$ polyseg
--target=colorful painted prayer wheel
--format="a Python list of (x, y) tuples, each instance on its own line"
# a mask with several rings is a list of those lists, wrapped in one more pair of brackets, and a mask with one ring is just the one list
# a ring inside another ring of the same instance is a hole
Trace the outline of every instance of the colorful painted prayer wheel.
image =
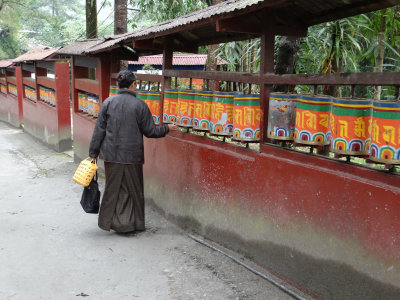
[(55, 91), (51, 89), (49, 95), (50, 93), (50, 97), (52, 101), (53, 106), (56, 106), (57, 102), (56, 97), (56, 93)]
[(356, 155), (369, 155), (370, 135), (368, 129), (371, 118), (372, 110), (372, 100), (362, 99), (339, 99), (333, 98), (332, 103), (332, 110), (330, 120), (330, 125), (331, 151), (339, 154)]
[(370, 159), (377, 162), (389, 164), (400, 164), (400, 102), (377, 101), (373, 103), (373, 109), (371, 127), (371, 136)]
[(235, 94), (234, 101), (234, 110), (233, 133), (233, 139), (240, 141), (250, 142), (251, 141), (259, 141), (260, 137), (260, 123), (261, 115), (260, 102), (260, 98), (259, 94), (241, 94), (237, 93), (239, 94)]
[(100, 109), (100, 102), (98, 97), (96, 95), (93, 99), (93, 115), (96, 119), (98, 117)]
[(194, 104), (194, 98), (196, 94), (196, 91), (192, 90), (179, 90), (178, 95), (178, 107), (176, 125), (183, 127), (191, 127), (193, 126)]
[(95, 95), (91, 94), (89, 94), (88, 97), (88, 107), (87, 112), (89, 116), (93, 116), (94, 114), (94, 99)]
[(149, 91), (147, 95), (147, 101), (146, 101), (151, 113), (152, 113), (153, 120), (155, 124), (159, 124), (160, 123), (161, 107), (161, 93), (159, 92), (155, 92)]
[(7, 94), (7, 89), (6, 85), (2, 84), (0, 84), (1, 92), (5, 94)]
[(233, 136), (233, 125), (234, 99), (235, 93), (231, 92), (214, 92), (211, 112), (210, 131), (212, 134), (226, 136)]
[(36, 97), (36, 90), (28, 86), (24, 86), (24, 88), (25, 98), (26, 98), (35, 102), (36, 102), (37, 98)]
[(88, 94), (84, 93), (82, 96), (82, 100), (83, 110), (84, 113), (88, 113)]
[(313, 96), (311, 95), (302, 95), (297, 103), (296, 112), (296, 117), (294, 139), (296, 143), (308, 145), (328, 145), (330, 142), (330, 138), (329, 125), (332, 99), (330, 96), (320, 95)]
[(110, 86), (109, 97), (116, 95), (117, 95), (118, 91), (118, 87), (116, 86)]
[(197, 91), (194, 100), (194, 108), (193, 125), (193, 129), (202, 131), (206, 131), (210, 130), (211, 111), (211, 107), (213, 99), (213, 91)]
[(146, 104), (147, 99), (148, 91), (144, 90), (137, 90), (136, 92), (135, 90), (136, 96), (137, 98), (145, 102)]
[(13, 83), (8, 83), (8, 87), (9, 93), (15, 96), (18, 96), (18, 91), (16, 85), (12, 84)]
[(174, 123), (176, 122), (176, 118), (178, 105), (178, 90), (170, 89), (165, 89), (164, 94), (163, 118), (163, 123)]
[(296, 106), (301, 96), (297, 94), (279, 93), (270, 93), (269, 109), (268, 126), (267, 134), (268, 138), (279, 140), (293, 140), (294, 138), (295, 127), (296, 117)]
[(78, 111), (83, 111), (83, 93), (79, 92), (78, 93)]

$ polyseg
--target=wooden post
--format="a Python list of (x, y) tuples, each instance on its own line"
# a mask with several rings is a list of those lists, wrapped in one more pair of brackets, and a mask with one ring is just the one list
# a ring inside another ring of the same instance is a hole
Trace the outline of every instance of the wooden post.
[(266, 10), (265, 13), (264, 21), (262, 25), (261, 46), (260, 51), (260, 107), (262, 114), (261, 122), (260, 127), (260, 142), (261, 144), (265, 143), (266, 139), (266, 133), (268, 125), (269, 101), (269, 95), (273, 90), (273, 86), (265, 84), (263, 78), (266, 73), (274, 73), (274, 45), (275, 37), (274, 30), (275, 20), (275, 16), (274, 12), (270, 10)]
[(167, 70), (172, 70), (173, 56), (173, 51), (168, 48), (167, 44), (164, 48), (163, 53), (163, 54), (162, 74), (163, 74), (161, 85), (162, 83), (161, 102), (161, 109), (160, 124), (163, 124), (163, 117), (164, 99), (164, 95), (165, 89), (167, 89), (171, 88), (171, 78), (166, 76), (165, 75), (164, 71)]
[(19, 120), (19, 124), (21, 125), (23, 118), (23, 104), (22, 100), (24, 91), (23, 80), (23, 72), (21, 64), (20, 66), (16, 67), (16, 81), (18, 105)]
[(111, 77), (111, 67), (110, 56), (108, 55), (103, 55), (98, 58), (98, 67), (96, 70), (96, 79), (98, 80), (99, 86), (99, 97), (100, 103), (103, 103), (109, 96)]

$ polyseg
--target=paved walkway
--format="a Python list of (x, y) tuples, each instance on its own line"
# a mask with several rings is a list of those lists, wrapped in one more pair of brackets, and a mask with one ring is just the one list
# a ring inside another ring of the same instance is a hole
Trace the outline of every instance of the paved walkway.
[[(279, 289), (218, 253), (195, 242), (182, 231), (164, 219), (149, 207), (146, 207), (148, 231), (128, 237), (100, 230), (97, 226), (97, 216), (84, 213), (79, 204), (82, 187), (70, 180), (76, 168), (70, 153), (56, 153), (20, 130), (0, 122), (0, 299), (20, 299), (24, 300), (47, 299), (119, 299), (293, 299)], [(102, 177), (99, 184), (104, 187)]]

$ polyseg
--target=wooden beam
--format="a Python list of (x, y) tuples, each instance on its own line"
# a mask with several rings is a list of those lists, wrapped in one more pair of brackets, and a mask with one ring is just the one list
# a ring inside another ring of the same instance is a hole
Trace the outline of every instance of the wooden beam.
[(396, 86), (400, 86), (400, 72), (366, 72), (364, 73), (348, 73), (326, 74), (293, 74), (281, 75), (265, 74), (262, 80), (264, 83), (274, 85), (278, 84), (299, 85), (367, 85), (372, 86), (377, 85)]
[(185, 38), (187, 40), (193, 41), (195, 40), (199, 40), (199, 37), (190, 31), (188, 30), (189, 31), (184, 31), (177, 33), (179, 34)]
[(223, 81), (238, 82), (246, 83), (259, 84), (260, 82), (260, 76), (257, 74), (234, 72), (209, 71), (203, 71), (181, 70), (164, 70), (162, 74), (171, 78), (173, 77), (186, 78), (197, 78), (209, 80)]
[(372, 86), (376, 85), (393, 86), (400, 86), (400, 72), (388, 72), (376, 73), (372, 72), (360, 73), (317, 74), (298, 74), (276, 75), (272, 73), (267, 73), (260, 77), (261, 76), (257, 74), (234, 72), (228, 72), (216, 71), (218, 72), (204, 71), (178, 70), (165, 70), (163, 75), (170, 77), (191, 78), (198, 78), (208, 80), (215, 80), (255, 84), (280, 85), (356, 85), (367, 85)]
[(152, 74), (138, 74), (140, 73), (136, 74), (137, 80), (142, 81), (158, 82), (162, 82), (162, 75)]
[[(216, 25), (216, 32), (234, 32), (238, 33), (261, 34), (262, 32), (262, 25), (257, 23), (250, 23), (244, 22), (239, 18), (225, 19), (221, 20), (217, 20)], [(279, 25), (271, 24), (273, 27), (273, 32), (277, 35), (286, 36), (303, 37), (307, 37), (307, 29), (304, 25), (294, 26)]]
[[(274, 49), (275, 39), (274, 26), (276, 21), (275, 10), (266, 10), (264, 13), (265, 18), (262, 27), (261, 43), (260, 52), (260, 83), (265, 73), (274, 73), (275, 66), (274, 65)], [(269, 100), (270, 94), (273, 90), (273, 86), (269, 85), (264, 82), (264, 83), (260, 85), (260, 107), (262, 114), (261, 113), (260, 132), (260, 144), (266, 143), (267, 137), (268, 116), (269, 112)]]
[(309, 19), (303, 21), (309, 25), (313, 25), (321, 23), (340, 19), (363, 13), (367, 13), (371, 11), (378, 10), (394, 6), (399, 2), (396, 0), (386, 0), (382, 1), (370, 0), (361, 1), (344, 5), (336, 9), (331, 10), (327, 13), (312, 17), (311, 15)]
[(216, 21), (216, 31), (219, 32), (233, 32), (246, 33), (257, 34), (261, 34), (262, 30), (262, 29), (260, 25), (261, 24), (240, 22), (240, 17), (235, 18), (219, 20)]
[[(147, 39), (143, 40), (137, 40), (133, 41), (133, 45), (132, 45), (134, 49), (156, 50), (163, 51), (165, 48), (165, 39), (153, 40), (155, 39)], [(192, 53), (198, 53), (198, 47), (197, 45), (189, 44), (181, 44), (171, 43), (168, 48), (173, 51), (187, 52)], [(168, 37), (169, 39), (172, 37)]]
[(161, 96), (161, 107), (160, 120), (160, 124), (163, 124), (164, 102), (165, 89), (167, 89), (171, 88), (171, 81), (172, 83), (171, 77), (170, 77), (166, 75), (166, 71), (171, 70), (172, 70), (173, 64), (173, 52), (174, 51), (169, 48), (170, 44), (172, 41), (171, 40), (167, 40), (165, 44), (163, 52), (162, 71), (162, 79), (161, 83), (162, 87)]

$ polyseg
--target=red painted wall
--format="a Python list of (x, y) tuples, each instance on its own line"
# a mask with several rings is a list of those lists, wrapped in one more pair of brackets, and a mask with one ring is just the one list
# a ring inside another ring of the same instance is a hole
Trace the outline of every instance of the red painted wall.
[[(188, 221), (187, 226), (210, 238), (225, 244), (232, 244), (235, 249), (254, 255), (256, 261), (302, 286), (309, 284), (302, 281), (303, 271), (297, 270), (300, 277), (282, 265), (289, 263), (281, 255), (290, 249), (310, 260), (316, 259), (315, 269), (309, 273), (315, 272), (315, 281), (322, 280), (321, 269), (321, 259), (327, 259), (343, 269), (357, 270), (359, 276), (375, 280), (400, 287), (400, 278), (386, 272), (400, 265), (400, 176), (377, 171), (271, 146), (263, 146), (264, 154), (256, 152), (191, 134), (174, 133), (161, 140), (145, 140), (145, 194), (172, 219)], [(305, 289), (322, 297), (337, 293), (338, 282), (333, 273), (330, 279), (333, 289), (327, 294), (320, 288), (309, 286)], [(283, 248), (274, 261), (268, 261), (268, 256), (273, 254), (270, 244)], [(225, 236), (233, 236), (243, 241), (240, 245)], [(261, 244), (259, 251), (251, 248)], [(276, 261), (282, 259), (281, 265)]]
[(78, 112), (73, 112), (73, 130), (74, 142), (73, 140), (75, 161), (79, 161), (88, 157), (89, 155), (89, 146), (90, 142), (93, 132), (95, 124), (95, 120), (90, 119)]
[(2, 93), (0, 93), (0, 120), (1, 120), (10, 124), (16, 127), (20, 127), (20, 122), (18, 106), (18, 98), (12, 95), (5, 95)]
[[(55, 74), (56, 78), (55, 82), (53, 81), (54, 86), (49, 86), (49, 88), (55, 88), (57, 101), (56, 107), (53, 107), (39, 100), (34, 102), (26, 98), (22, 98), (23, 108), (23, 117), (24, 129), (29, 133), (44, 142), (57, 151), (62, 152), (71, 149), (72, 145), (71, 130), (71, 117), (69, 95), (69, 63), (55, 63)], [(37, 93), (39, 89), (39, 85), (35, 84)]]
[(8, 123), (18, 128), (21, 124), (22, 116), (22, 98), (19, 91), (20, 86), (17, 81), (22, 79), (22, 71), (20, 67), (15, 67), (15, 75), (16, 81), (9, 79), (12, 83), (16, 85), (18, 90), (18, 97), (10, 94), (6, 95), (0, 92), (0, 120)]

